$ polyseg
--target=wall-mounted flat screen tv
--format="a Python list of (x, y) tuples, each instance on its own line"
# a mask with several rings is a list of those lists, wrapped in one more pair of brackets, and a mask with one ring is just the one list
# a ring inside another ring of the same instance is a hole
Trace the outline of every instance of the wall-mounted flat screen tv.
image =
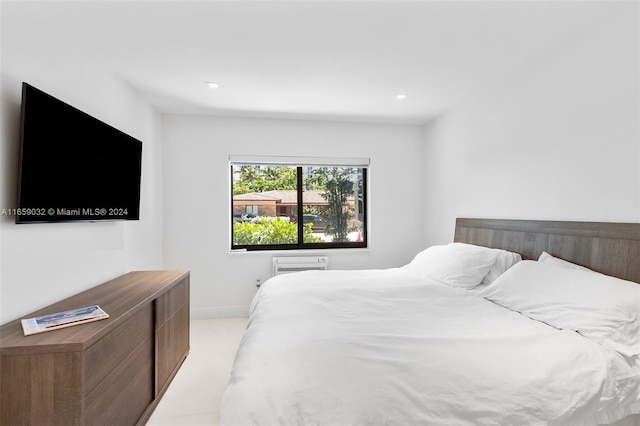
[(142, 142), (28, 84), (23, 82), (21, 120), (20, 153), (16, 223), (59, 222), (68, 221), (139, 220), (142, 147)]

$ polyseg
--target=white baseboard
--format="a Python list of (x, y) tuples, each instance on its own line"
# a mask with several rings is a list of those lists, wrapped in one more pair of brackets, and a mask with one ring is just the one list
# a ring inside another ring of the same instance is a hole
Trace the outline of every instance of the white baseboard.
[(249, 313), (249, 305), (240, 305), (238, 306), (230, 306), (208, 307), (191, 307), (190, 318), (194, 320), (222, 318), (229, 318), (248, 317)]

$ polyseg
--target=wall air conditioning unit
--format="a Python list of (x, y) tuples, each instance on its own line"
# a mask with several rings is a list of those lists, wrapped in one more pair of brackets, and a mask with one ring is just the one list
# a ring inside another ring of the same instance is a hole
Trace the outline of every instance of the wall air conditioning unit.
[(304, 271), (311, 270), (328, 270), (329, 256), (302, 256), (300, 257), (273, 257), (273, 276), (281, 275), (281, 274)]

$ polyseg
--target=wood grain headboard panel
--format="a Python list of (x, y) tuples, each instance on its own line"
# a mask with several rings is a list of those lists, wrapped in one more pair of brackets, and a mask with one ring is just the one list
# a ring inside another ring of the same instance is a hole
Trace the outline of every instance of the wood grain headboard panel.
[(557, 221), (483, 219), (457, 218), (454, 241), (507, 250), (520, 253), (523, 259), (537, 259), (543, 251), (555, 256), (605, 274), (640, 283), (640, 223), (571, 222)]

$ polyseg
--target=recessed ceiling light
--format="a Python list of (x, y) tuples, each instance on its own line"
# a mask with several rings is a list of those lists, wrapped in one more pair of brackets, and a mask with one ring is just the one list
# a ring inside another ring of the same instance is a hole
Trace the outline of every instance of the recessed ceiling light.
[(403, 100), (407, 98), (408, 96), (408, 94), (404, 93), (400, 94), (399, 94), (395, 97), (399, 100)]
[(206, 82), (206, 83), (209, 87), (210, 88), (215, 89), (219, 87), (219, 83), (217, 82)]

